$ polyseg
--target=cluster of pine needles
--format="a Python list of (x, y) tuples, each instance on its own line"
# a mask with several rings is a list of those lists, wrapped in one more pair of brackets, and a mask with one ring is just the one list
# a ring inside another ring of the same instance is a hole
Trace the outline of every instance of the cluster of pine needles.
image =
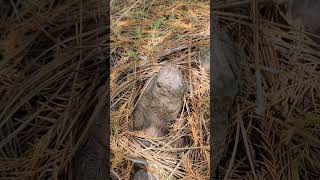
[[(210, 142), (209, 114), (210, 108), (209, 98), (210, 92), (209, 75), (199, 63), (199, 48), (209, 48), (210, 32), (210, 24), (209, 1), (172, 1), (168, 0), (158, 1), (129, 1), (123, 3), (116, 1), (111, 1), (111, 58), (112, 64), (110, 80), (111, 120), (110, 124), (111, 132), (110, 138), (111, 154), (111, 176), (117, 179), (130, 179), (137, 168), (148, 167), (150, 171), (161, 179), (208, 179), (210, 174)], [(164, 64), (170, 64), (176, 66), (180, 69), (189, 88), (188, 92), (183, 96), (183, 109), (170, 129), (170, 133), (160, 138), (152, 138), (144, 136), (143, 132), (132, 130), (133, 122), (132, 117), (134, 108), (140, 96), (143, 92), (145, 85), (159, 70)], [(181, 138), (185, 139), (186, 143), (178, 147), (173, 144)], [(144, 146), (143, 141), (149, 142), (150, 146)]]
[(90, 125), (97, 120), (97, 109), (105, 109), (107, 100), (102, 98), (105, 91), (105, 84), (107, 75), (106, 60), (106, 13), (102, 8), (107, 6), (101, 2), (94, 0), (83, 1), (79, 0), (51, 0), (19, 1), (0, 1), (0, 47), (1, 51), (0, 64), (0, 179), (71, 179), (74, 175), (72, 169), (72, 160), (85, 140)]
[(270, 179), (277, 180), (300, 179), (317, 179), (320, 175), (320, 145), (320, 65), (319, 43), (319, 36), (306, 32), (301, 23), (297, 23), (287, 16), (285, 8), (271, 1), (259, 1), (231, 0), (221, 2), (214, 5), (214, 16), (218, 17), (220, 26), (230, 30), (243, 55), (242, 63), (242, 82), (241, 93), (234, 109), (227, 146), (227, 155), (223, 162), (219, 164), (219, 172), (223, 179)]

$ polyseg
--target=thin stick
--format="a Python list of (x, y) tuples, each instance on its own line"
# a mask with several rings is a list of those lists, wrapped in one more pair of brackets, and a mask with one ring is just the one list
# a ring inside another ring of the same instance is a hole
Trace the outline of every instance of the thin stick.
[[(181, 159), (178, 164), (177, 164), (173, 170), (173, 172), (172, 170), (170, 174), (167, 179), (167, 180), (172, 179), (170, 178), (174, 175), (173, 174), (178, 168), (181, 164), (182, 162), (182, 157)], [(182, 155), (186, 157), (189, 153), (191, 151), (189, 150), (185, 153), (187, 154)]]

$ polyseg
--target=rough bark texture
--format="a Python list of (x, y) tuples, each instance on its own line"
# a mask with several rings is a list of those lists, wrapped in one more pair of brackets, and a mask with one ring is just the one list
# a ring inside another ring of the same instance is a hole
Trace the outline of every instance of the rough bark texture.
[(185, 85), (184, 80), (182, 74), (176, 67), (169, 65), (161, 68), (159, 74), (149, 83), (136, 108), (134, 112), (134, 128), (137, 130), (143, 130), (146, 135), (156, 137), (162, 136), (166, 134), (169, 127), (174, 120), (181, 109), (182, 105), (182, 97), (185, 91)]

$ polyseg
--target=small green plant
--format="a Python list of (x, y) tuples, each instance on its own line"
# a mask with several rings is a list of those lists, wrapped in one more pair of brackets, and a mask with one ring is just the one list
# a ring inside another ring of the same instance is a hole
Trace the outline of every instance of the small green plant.
[(156, 30), (158, 30), (159, 29), (161, 25), (164, 21), (164, 20), (167, 18), (163, 17), (157, 20), (151, 25), (151, 29)]
[(135, 51), (131, 49), (130, 48), (127, 52), (127, 56), (131, 59), (135, 59), (134, 60), (138, 58), (138, 52)]
[(119, 126), (115, 125), (112, 127), (112, 132), (115, 134), (119, 134), (120, 128)]
[(141, 10), (136, 10), (138, 11), (134, 11), (132, 14), (133, 17), (138, 20), (141, 20), (149, 18), (149, 14), (145, 11)]
[(134, 33), (135, 31), (135, 35), (136, 39), (141, 40), (142, 40), (143, 36), (142, 32), (140, 28), (136, 28), (138, 29), (135, 29)]

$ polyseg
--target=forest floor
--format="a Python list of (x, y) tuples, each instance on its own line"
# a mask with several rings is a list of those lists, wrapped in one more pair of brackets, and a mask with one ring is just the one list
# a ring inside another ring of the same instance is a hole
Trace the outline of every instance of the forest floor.
[[(110, 87), (111, 91), (111, 134), (110, 139), (111, 147), (112, 175), (120, 179), (129, 179), (135, 171), (136, 166), (148, 164), (153, 172), (163, 179), (167, 177), (171, 178), (200, 179), (209, 179), (210, 150), (209, 143), (209, 94), (210, 90), (208, 73), (198, 63), (199, 49), (209, 47), (210, 33), (210, 24), (209, 1), (198, 2), (167, 1), (150, 1), (145, 3), (141, 1), (129, 1), (125, 3), (111, 4), (111, 49), (112, 63)], [(131, 131), (132, 123), (132, 112), (145, 84), (159, 69), (163, 65), (169, 63), (175, 65), (180, 69), (190, 89), (183, 99), (183, 110), (170, 129), (170, 133), (163, 138), (156, 139), (144, 136), (142, 132)], [(172, 143), (182, 137), (188, 140), (183, 148), (172, 148)], [(141, 140), (149, 141), (152, 145), (148, 148), (144, 148), (140, 143)]]
[[(129, 179), (134, 171), (136, 165), (154, 164), (153, 172), (160, 176), (181, 179), (208, 179), (210, 174), (209, 113), (210, 109), (209, 98), (209, 75), (198, 64), (198, 49), (209, 46), (210, 34), (210, 1), (128, 1), (111, 1), (111, 53), (112, 59), (111, 82), (111, 134), (110, 138), (111, 148), (111, 175), (120, 179)], [(211, 13), (218, 18), (219, 26), (229, 29), (241, 52), (243, 61), (241, 65), (242, 74), (240, 95), (234, 109), (226, 144), (226, 156), (218, 166), (220, 176), (230, 179), (313, 179), (319, 176), (320, 169), (319, 156), (320, 99), (319, 46), (313, 39), (318, 37), (306, 32), (299, 25), (288, 21), (283, 8), (271, 1), (254, 6), (247, 0), (236, 0), (217, 3)], [(184, 108), (180, 116), (171, 128), (171, 133), (161, 139), (151, 139), (138, 132), (131, 131), (133, 110), (143, 86), (162, 65), (169, 62), (178, 65), (192, 90), (184, 97)], [(170, 146), (174, 139), (182, 136), (189, 138), (186, 148), (177, 149)], [(146, 149), (139, 144), (141, 139), (151, 142), (153, 146)], [(176, 156), (177, 152), (181, 152), (180, 157)]]

